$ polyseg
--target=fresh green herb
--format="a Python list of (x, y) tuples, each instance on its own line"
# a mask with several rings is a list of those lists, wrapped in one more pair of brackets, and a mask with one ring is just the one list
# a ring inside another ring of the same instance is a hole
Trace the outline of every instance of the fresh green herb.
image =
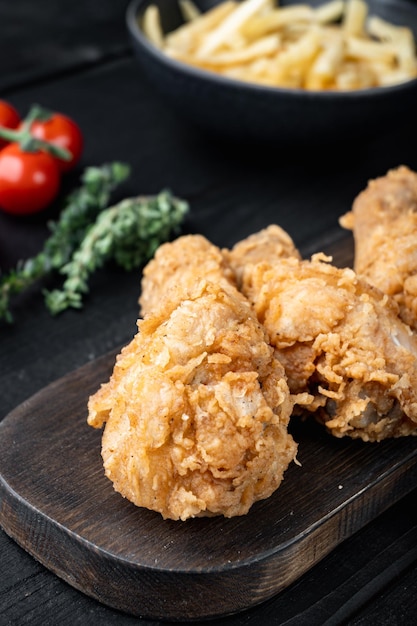
[(177, 230), (189, 208), (186, 202), (175, 197), (168, 191), (163, 190), (157, 196), (147, 197), (128, 198), (101, 212), (96, 221), (89, 229), (86, 235), (68, 263), (59, 271), (67, 277), (61, 290), (45, 292), (46, 305), (52, 314), (57, 314), (70, 307), (82, 308), (82, 295), (89, 292), (88, 281), (91, 274), (111, 259), (126, 270), (131, 270), (139, 266), (151, 258), (159, 245), (168, 239)]
[(77, 249), (84, 237), (88, 228), (100, 212), (108, 206), (111, 194), (130, 174), (130, 167), (123, 163), (115, 162), (98, 167), (89, 167), (85, 169), (81, 179), (81, 186), (68, 195), (63, 209), (58, 220), (47, 225), (51, 233), (45, 242), (42, 250), (35, 256), (25, 261), (19, 263), (15, 269), (0, 277), (0, 320), (4, 319), (9, 322), (14, 321), (10, 309), (11, 297), (22, 292), (41, 279), (47, 276), (54, 270), (60, 270), (70, 259), (73, 253)]

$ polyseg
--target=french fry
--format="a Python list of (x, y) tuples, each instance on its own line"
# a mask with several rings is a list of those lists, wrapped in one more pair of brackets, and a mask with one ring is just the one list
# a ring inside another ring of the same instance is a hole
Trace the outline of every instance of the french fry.
[(201, 15), (201, 12), (195, 4), (190, 0), (178, 0), (180, 9), (184, 20), (187, 22), (189, 22), (194, 20)]
[(280, 39), (278, 35), (269, 35), (256, 41), (250, 45), (240, 49), (221, 52), (205, 57), (199, 56), (199, 60), (207, 65), (219, 66), (234, 65), (248, 62), (260, 57), (268, 56), (276, 52), (280, 44)]
[(326, 89), (333, 84), (340, 67), (344, 58), (345, 50), (344, 40), (341, 38), (334, 38), (319, 54), (313, 63), (306, 77), (306, 89), (317, 90)]
[(335, 22), (341, 19), (344, 13), (345, 7), (345, 0), (331, 0), (319, 6), (314, 9), (314, 19), (316, 23), (321, 24), (326, 24), (330, 23)]
[(255, 63), (245, 65), (229, 66), (221, 69), (221, 75), (246, 82), (254, 82), (258, 84), (268, 85), (272, 85), (271, 78), (268, 77), (268, 73), (264, 64), (257, 65), (255, 60)]
[(243, 0), (214, 31), (211, 32), (203, 42), (197, 53), (201, 57), (205, 57), (215, 51), (228, 40), (228, 38), (239, 30), (244, 23), (255, 15), (256, 13), (269, 4), (269, 0)]
[(274, 73), (278, 84), (295, 87), (302, 86), (304, 77), (307, 73), (320, 48), (320, 37), (317, 29), (313, 29), (306, 32), (297, 42), (293, 43), (284, 51), (275, 57), (275, 64)]
[(379, 80), (379, 86), (390, 86), (406, 82), (410, 79), (410, 72), (399, 69), (392, 70), (388, 69), (384, 69), (382, 72), (379, 68), (378, 72)]
[(368, 6), (364, 0), (347, 0), (343, 21), (343, 29), (345, 36), (361, 37), (365, 32), (365, 25), (368, 12)]
[(383, 19), (378, 16), (369, 16), (367, 23), (367, 30), (370, 35), (375, 38), (381, 41), (390, 42), (394, 42), (401, 38), (404, 27), (399, 27), (392, 24)]
[(314, 14), (312, 7), (300, 4), (274, 9), (269, 12), (254, 17), (246, 22), (241, 29), (244, 35), (250, 39), (254, 39), (271, 32), (277, 31), (289, 24), (296, 22), (311, 22)]
[(368, 21), (368, 32), (374, 37), (382, 41), (390, 43), (394, 45), (397, 51), (398, 71), (394, 76), (397, 75), (400, 77), (402, 72), (406, 73), (417, 74), (417, 61), (415, 51), (415, 44), (412, 31), (407, 27), (400, 27), (389, 23), (381, 18), (375, 16), (371, 16)]
[(350, 57), (362, 60), (369, 60), (371, 61), (376, 60), (394, 64), (396, 57), (396, 49), (394, 45), (389, 43), (380, 43), (351, 36), (351, 37), (346, 38), (346, 45), (347, 55)]
[(374, 74), (369, 66), (348, 62), (343, 66), (341, 67), (335, 78), (336, 89), (343, 91), (349, 91), (374, 87), (378, 84)]
[(181, 49), (195, 47), (201, 37), (215, 29), (236, 8), (237, 4), (236, 0), (226, 0), (213, 8), (212, 10), (199, 16), (193, 20), (184, 24), (174, 31), (167, 34), (165, 41), (166, 46)]
[(417, 76), (417, 60), (415, 52), (415, 46), (413, 36), (411, 30), (407, 28), (403, 28), (400, 36), (395, 42), (395, 46), (397, 50), (397, 55), (399, 70), (406, 74)]
[(159, 48), (162, 48), (164, 41), (164, 36), (161, 25), (160, 18), (159, 10), (156, 5), (150, 4), (146, 9), (143, 15), (142, 24), (142, 28), (149, 41)]
[(285, 69), (304, 66), (312, 61), (319, 51), (320, 47), (320, 42), (319, 29), (314, 28), (308, 31), (296, 42), (291, 44), (290, 46), (277, 57), (277, 62), (281, 67)]

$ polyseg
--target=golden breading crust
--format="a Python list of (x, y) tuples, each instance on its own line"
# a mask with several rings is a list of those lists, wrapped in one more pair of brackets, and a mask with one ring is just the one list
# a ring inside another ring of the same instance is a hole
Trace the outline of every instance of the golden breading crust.
[(333, 435), (340, 437), (346, 435), (368, 441), (378, 441), (388, 437), (395, 437), (417, 433), (417, 339), (409, 327), (398, 318), (398, 307), (393, 300), (358, 277), (353, 270), (335, 268), (324, 255), (314, 255), (312, 260), (282, 259), (274, 264), (262, 263), (246, 266), (243, 276), (242, 290), (252, 303), (260, 322), (264, 325), (286, 371), (291, 392), (301, 394), (296, 403), (317, 415)]
[(105, 425), (102, 441), (102, 455), (106, 474), (118, 492), (137, 505), (157, 511), (164, 517), (176, 520), (205, 515), (223, 515), (227, 517), (246, 514), (254, 502), (269, 497), (278, 487), (288, 466), (296, 457), (297, 446), (287, 429), (293, 406), (283, 368), (250, 306), (241, 296), (203, 279), (189, 288), (180, 301), (167, 299), (157, 312), (138, 322), (139, 331), (118, 357), (111, 377), (88, 401), (88, 423), (97, 429)]
[(161, 245), (157, 250), (153, 258), (145, 267), (143, 272), (139, 302), (142, 317), (159, 308), (162, 299), (167, 297), (178, 298), (184, 290), (190, 289), (201, 279), (206, 279), (228, 288), (230, 284), (235, 288), (235, 277), (220, 249), (200, 234), (182, 236), (172, 241)]
[(244, 267), (248, 264), (253, 264), (259, 262), (275, 262), (281, 258), (292, 257), (301, 259), (301, 256), (292, 239), (286, 231), (276, 224), (272, 224), (267, 227), (238, 242), (231, 250), (225, 249), (222, 250), (223, 255), (229, 265), (232, 269), (236, 278), (236, 281), (240, 289)]
[(368, 282), (379, 288), (385, 293), (395, 298), (399, 305), (401, 318), (415, 330), (417, 330), (417, 174), (404, 165), (390, 171), (384, 176), (369, 181), (367, 188), (356, 197), (350, 212), (339, 219), (342, 226), (353, 231), (355, 246), (354, 268), (357, 273), (366, 278)]

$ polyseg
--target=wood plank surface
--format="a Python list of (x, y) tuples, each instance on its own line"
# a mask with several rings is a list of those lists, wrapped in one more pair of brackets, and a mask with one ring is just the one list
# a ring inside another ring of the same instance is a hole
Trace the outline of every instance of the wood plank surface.
[[(136, 507), (114, 491), (111, 482), (105, 477), (100, 454), (101, 432), (87, 426), (87, 399), (112, 372), (116, 350), (55, 381), (15, 409), (0, 423), (0, 523), (7, 534), (44, 565), (77, 589), (107, 605), (134, 615), (156, 619), (193, 620), (235, 613), (258, 604), (283, 590), (342, 542), (414, 488), (417, 475), (417, 439), (412, 437), (375, 443), (333, 438), (311, 418), (293, 420), (291, 430), (299, 446), (298, 459), (302, 466), (290, 465), (279, 489), (268, 499), (255, 504), (247, 515), (230, 519), (220, 517), (193, 519), (184, 522), (164, 521), (158, 513)], [(346, 237), (327, 247), (327, 252), (334, 254), (335, 262), (343, 265), (351, 253), (351, 240)]]

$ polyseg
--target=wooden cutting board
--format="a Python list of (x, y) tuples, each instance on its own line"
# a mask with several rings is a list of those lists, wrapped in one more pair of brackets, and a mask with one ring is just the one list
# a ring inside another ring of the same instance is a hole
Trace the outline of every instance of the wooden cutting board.
[(116, 355), (114, 351), (52, 383), (11, 412), (0, 425), (0, 524), (10, 537), (53, 572), (79, 590), (105, 604), (134, 615), (150, 618), (188, 621), (231, 614), (253, 606), (280, 592), (346, 539), (415, 487), (417, 476), (417, 438), (411, 437), (374, 443), (332, 438), (311, 418), (293, 422), (292, 432), (299, 445), (298, 459), (302, 466), (291, 464), (279, 488), (269, 499), (256, 503), (247, 515), (235, 518), (202, 518), (179, 522), (165, 520), (157, 513), (136, 507), (114, 491), (111, 482), (105, 477), (100, 452), (102, 432), (87, 426), (87, 400), (110, 375)]

